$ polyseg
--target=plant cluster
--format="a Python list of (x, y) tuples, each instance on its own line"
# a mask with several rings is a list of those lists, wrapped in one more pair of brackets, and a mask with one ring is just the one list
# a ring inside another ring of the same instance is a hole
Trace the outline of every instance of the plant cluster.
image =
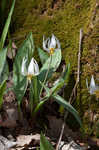
[[(68, 79), (70, 72), (70, 64), (68, 64), (63, 73), (55, 83), (54, 83), (52, 88), (47, 87), (47, 83), (59, 66), (60, 65), (62, 56), (61, 55), (61, 48), (59, 40), (52, 33), (52, 37), (50, 38), (45, 39), (45, 37), (43, 37), (43, 50), (40, 48), (38, 48), (38, 54), (39, 54), (42, 66), (40, 68), (37, 62), (34, 58), (33, 56), (35, 49), (34, 43), (33, 40), (32, 33), (29, 33), (25, 41), (23, 42), (16, 55), (13, 64), (13, 90), (16, 96), (18, 107), (19, 113), (21, 110), (21, 104), (24, 96), (27, 91), (27, 87), (29, 90), (29, 103), (31, 115), (31, 117), (35, 117), (35, 116), (44, 104), (47, 101), (51, 98), (55, 99), (56, 102), (61, 105), (71, 113), (72, 113), (77, 120), (80, 125), (81, 125), (81, 121), (77, 112), (73, 107), (71, 104), (58, 94), (58, 92), (64, 85), (65, 83), (67, 86)], [(9, 74), (6, 73), (9, 67), (8, 63), (7, 62), (7, 53), (9, 46), (9, 45), (4, 48), (4, 45), (8, 31), (11, 20), (11, 18), (13, 11), (15, 3), (15, 0), (14, 0), (7, 20), (0, 40), (0, 91), (0, 108), (2, 107), (3, 101), (3, 96), (7, 89), (6, 88), (6, 82), (8, 78)], [(45, 140), (43, 135), (41, 135), (41, 141)], [(42, 97), (43, 88), (45, 91), (45, 95), (43, 96)], [(46, 143), (48, 142), (44, 142), (46, 146)], [(41, 142), (41, 147), (43, 146)]]
[[(68, 64), (63, 74), (59, 79), (57, 83), (50, 89), (46, 86), (46, 82), (47, 83), (49, 79), (59, 66), (61, 62), (61, 48), (59, 40), (52, 34), (52, 37), (50, 38), (45, 39), (45, 37), (43, 37), (43, 49), (48, 52), (48, 54), (42, 50), (42, 49), (38, 48), (38, 51), (42, 65), (42, 66), (39, 70), (39, 67), (36, 61), (33, 57), (33, 54), (35, 49), (33, 40), (32, 35), (30, 32), (26, 39), (18, 50), (17, 54), (13, 63), (13, 90), (16, 96), (16, 97), (18, 104), (19, 112), (21, 109), (21, 104), (24, 96), (27, 90), (28, 85), (29, 87), (29, 97), (31, 113), (32, 117), (38, 112), (44, 103), (52, 97), (54, 99), (61, 105), (67, 109), (67, 110), (73, 114), (80, 124), (81, 124), (81, 122), (77, 112), (72, 106), (71, 104), (70, 104), (59, 95), (58, 94), (59, 89), (65, 84), (66, 84), (70, 71), (70, 64)], [(5, 78), (5, 70), (9, 68), (6, 57), (7, 55), (8, 45), (6, 48), (2, 48), (4, 47), (4, 43), (6, 38), (9, 26), (11, 20), (11, 16), (14, 8), (15, 0), (14, 0), (7, 20), (1, 37), (0, 44), (0, 77), (3, 81), (4, 80), (1, 84), (0, 90), (1, 96), (0, 102), (1, 104), (0, 106), (2, 106), (3, 100), (3, 94), (6, 89), (6, 81), (8, 77), (6, 74), (6, 80)], [(44, 90), (45, 88), (46, 94), (43, 98), (41, 95), (42, 95), (43, 88)]]

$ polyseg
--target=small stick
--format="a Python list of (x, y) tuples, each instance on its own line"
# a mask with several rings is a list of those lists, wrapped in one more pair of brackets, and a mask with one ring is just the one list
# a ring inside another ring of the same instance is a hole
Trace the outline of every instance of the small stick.
[[(80, 61), (81, 55), (82, 41), (83, 35), (83, 31), (84, 30), (80, 29), (80, 33), (79, 46), (78, 59), (78, 64), (77, 77), (76, 82), (71, 94), (69, 101), (71, 104), (72, 99), (75, 99), (76, 95), (76, 89), (80, 79)], [(73, 98), (73, 96), (74, 96), (74, 97)]]
[[(72, 99), (73, 101), (76, 96), (75, 92), (76, 93), (77, 86), (79, 82), (80, 78), (80, 63), (81, 53), (82, 45), (83, 31), (84, 30), (80, 29), (80, 33), (79, 46), (78, 59), (78, 63), (77, 76), (76, 82), (71, 94), (69, 101), (70, 104), (72, 101)], [(59, 150), (59, 146), (62, 139), (63, 134), (65, 126), (65, 121), (68, 115), (68, 111), (66, 111), (64, 117), (64, 121), (63, 122), (61, 131), (59, 139), (56, 146), (56, 150)], [(73, 96), (74, 96), (74, 97), (73, 98)]]

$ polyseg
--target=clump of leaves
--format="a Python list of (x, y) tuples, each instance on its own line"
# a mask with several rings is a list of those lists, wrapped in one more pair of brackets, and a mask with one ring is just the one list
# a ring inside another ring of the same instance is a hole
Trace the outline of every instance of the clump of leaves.
[(7, 75), (6, 74), (8, 71), (8, 65), (6, 59), (7, 52), (7, 48), (8, 47), (4, 48), (4, 44), (6, 39), (9, 27), (11, 21), (11, 17), (13, 13), (15, 2), (15, 0), (13, 0), (12, 6), (10, 10), (9, 14), (4, 27), (0, 40), (0, 109), (1, 109), (3, 101), (3, 96), (6, 89), (6, 81)]
[[(69, 76), (70, 70), (70, 64), (68, 64), (64, 72), (57, 82), (53, 87), (49, 89), (46, 84), (48, 82), (49, 78), (51, 78), (53, 74), (59, 66), (60, 65), (62, 56), (61, 55), (61, 49), (59, 48), (55, 51), (51, 47), (51, 54), (49, 50), (49, 57), (47, 53), (40, 48), (38, 48), (38, 54), (39, 54), (42, 65), (42, 67), (41, 67), (38, 75), (36, 75), (34, 74), (31, 78), (30, 83), (28, 80), (28, 75), (30, 78), (30, 76), (27, 72), (27, 76), (23, 76), (22, 73), (22, 62), (24, 63), (23, 59), (26, 58), (27, 60), (25, 68), (26, 69), (29, 65), (33, 57), (33, 55), (35, 48), (32, 36), (32, 33), (29, 33), (26, 40), (23, 43), (19, 49), (16, 56), (13, 67), (13, 74), (14, 90), (16, 97), (18, 101), (19, 110), (22, 108), (20, 107), (24, 96), (27, 90), (27, 87), (29, 87), (29, 96), (31, 113), (32, 117), (36, 115), (36, 113), (40, 110), (44, 103), (50, 99), (51, 97), (56, 100), (55, 101), (61, 105), (74, 115), (77, 120), (81, 126), (81, 122), (79, 116), (77, 112), (72, 106), (72, 105), (65, 100), (60, 96), (58, 94), (59, 89), (67, 82)], [(45, 89), (46, 93), (47, 94), (43, 97), (40, 95), (42, 95), (43, 88)], [(33, 69), (30, 71), (33, 72)]]
[[(59, 95), (58, 94), (59, 89), (66, 83), (69, 76), (70, 70), (70, 64), (68, 64), (64, 72), (59, 78), (58, 82), (51, 88), (49, 89), (46, 84), (53, 74), (57, 69), (60, 65), (62, 56), (61, 55), (61, 50), (59, 41), (53, 34), (51, 39), (49, 38), (45, 40), (43, 37), (43, 48), (48, 52), (50, 56), (43, 51), (42, 49), (38, 48), (38, 54), (39, 54), (42, 65), (39, 72), (37, 69), (37, 65), (35, 65), (36, 61), (34, 61), (33, 54), (35, 49), (32, 34), (30, 32), (26, 39), (18, 50), (15, 60), (13, 64), (13, 85), (14, 83), (13, 90), (17, 99), (19, 111), (21, 110), (21, 104), (24, 96), (27, 91), (27, 87), (29, 87), (29, 97), (31, 113), (32, 117), (34, 117), (41, 108), (45, 102), (49, 100), (51, 97), (56, 100), (55, 101), (61, 105), (74, 115), (77, 120), (81, 126), (81, 121), (77, 112), (72, 106), (72, 105), (65, 100)], [(1, 95), (0, 102), (0, 106), (2, 106), (3, 98), (3, 94), (6, 86), (6, 82), (4, 79), (6, 73), (4, 71), (5, 68), (8, 69), (7, 65), (8, 66), (6, 58), (7, 52), (7, 48), (3, 49), (6, 38), (11, 20), (11, 17), (14, 9), (15, 1), (16, 0), (13, 0), (12, 6), (1, 37), (0, 42), (0, 81), (4, 80), (1, 85), (0, 88)], [(41, 96), (44, 88), (47, 94), (43, 97)], [(27, 73), (26, 71), (25, 75), (22, 74), (22, 68), (24, 71), (27, 67), (28, 65)], [(26, 58), (27, 62), (23, 59)], [(37, 72), (37, 74), (34, 73)], [(23, 67), (22, 65), (23, 62)], [(6, 78), (8, 77), (7, 75)]]

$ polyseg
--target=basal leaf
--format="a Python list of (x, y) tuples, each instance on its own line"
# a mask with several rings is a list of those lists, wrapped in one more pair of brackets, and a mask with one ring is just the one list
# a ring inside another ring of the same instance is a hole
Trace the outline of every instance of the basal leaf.
[(77, 112), (70, 103), (63, 99), (61, 96), (57, 95), (53, 95), (53, 98), (55, 98), (56, 102), (63, 106), (65, 108), (71, 113), (73, 114), (73, 115), (76, 119), (80, 125), (81, 127), (82, 125), (82, 124), (79, 116)]
[[(58, 50), (52, 55), (52, 59), (50, 64), (50, 68), (54, 69), (53, 70), (53, 71), (57, 71), (55, 70), (59, 67), (61, 60), (61, 50)], [(49, 65), (50, 60), (50, 56), (46, 61), (42, 68), (41, 68), (40, 72), (44, 71), (42, 70), (47, 70)]]
[(4, 80), (2, 84), (0, 86), (0, 109), (1, 109), (3, 101), (3, 95), (6, 89), (6, 80)]
[(21, 101), (25, 93), (27, 85), (27, 78), (23, 76), (21, 72), (21, 67), (24, 56), (25, 58), (26, 56), (29, 63), (33, 55), (34, 49), (34, 45), (32, 35), (32, 33), (28, 33), (30, 34), (26, 37), (28, 38), (26, 39), (18, 50), (14, 63), (13, 68), (13, 77), (14, 87), (14, 91), (17, 97), (17, 99), (19, 99)]
[(54, 150), (54, 149), (51, 143), (49, 143), (49, 142), (41, 132), (40, 143), (40, 150)]
[(32, 84), (33, 90), (34, 100), (33, 100), (35, 105), (38, 104), (39, 100), (39, 96), (38, 85), (38, 77), (36, 76), (34, 76), (32, 80)]
[(32, 33), (28, 33), (30, 34), (26, 37), (28, 38), (26, 39), (18, 50), (14, 63), (13, 68), (13, 76), (14, 84), (17, 84), (17, 81), (20, 80), (20, 81), (24, 78), (21, 74), (21, 69), (22, 61), (24, 57), (28, 57), (27, 58), (30, 63), (30, 61), (33, 55), (34, 49), (34, 45), (32, 35)]
[(1, 51), (0, 52), (0, 78), (1, 76), (1, 75), (3, 71), (6, 60), (7, 50), (7, 48), (5, 48)]
[(9, 69), (8, 62), (6, 61), (3, 68), (0, 78), (0, 83), (6, 79), (8, 78), (9, 74)]
[(64, 80), (66, 84), (68, 82), (68, 80), (70, 73), (70, 63), (67, 65), (62, 77)]
[(45, 51), (40, 48), (38, 48), (38, 53), (42, 64), (42, 66), (49, 57), (48, 55)]
[(65, 71), (62, 76), (63, 77), (60, 77), (57, 83), (55, 83), (54, 87), (51, 88), (52, 93), (54, 93), (58, 91), (58, 90), (64, 86), (64, 84), (67, 84), (70, 73), (70, 64), (68, 64)]
[(44, 84), (40, 81), (41, 86), (43, 86), (45, 90), (48, 97), (52, 96), (50, 94), (50, 90), (46, 85), (42, 85)]
[(41, 82), (43, 83), (44, 80), (49, 66), (50, 64), (50, 68), (48, 74), (47, 79), (51, 77), (53, 72), (55, 72), (59, 65), (60, 65), (61, 59), (61, 50), (57, 50), (54, 54), (47, 59), (45, 63), (42, 67), (40, 71), (40, 73), (38, 77)]
[(18, 100), (18, 104), (21, 104), (22, 99), (26, 91), (28, 83), (27, 85), (27, 82), (26, 77), (24, 77), (21, 81), (17, 82), (17, 84), (13, 87), (17, 100)]
[(45, 99), (44, 101), (40, 101), (35, 108), (32, 114), (33, 115), (35, 115), (39, 110), (40, 112), (41, 107), (43, 106), (46, 101)]
[(34, 108), (34, 106), (37, 106), (40, 101), (39, 97), (38, 84), (38, 77), (36, 76), (34, 76), (31, 81), (29, 93), (29, 97), (30, 103), (31, 112), (33, 112)]
[(3, 50), (5, 39), (6, 41), (6, 38), (8, 31), (11, 20), (11, 17), (14, 9), (15, 1), (16, 0), (13, 0), (12, 6), (10, 10), (9, 14), (4, 27), (3, 32), (1, 36), (0, 45), (0, 51)]

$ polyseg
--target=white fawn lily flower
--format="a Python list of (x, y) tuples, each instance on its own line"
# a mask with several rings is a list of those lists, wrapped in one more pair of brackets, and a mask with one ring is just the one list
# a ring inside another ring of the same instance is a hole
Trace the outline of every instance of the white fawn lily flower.
[(45, 50), (49, 53), (50, 53), (51, 56), (54, 52), (55, 51), (60, 49), (60, 43), (58, 39), (54, 36), (54, 35), (53, 33), (51, 39), (49, 38), (46, 39), (46, 41), (43, 35), (43, 49)]
[(35, 59), (33, 57), (31, 60), (29, 65), (27, 69), (26, 68), (26, 64), (27, 60), (24, 56), (22, 63), (21, 72), (23, 76), (27, 76), (27, 78), (30, 82), (33, 76), (37, 76), (39, 73), (39, 67)]
[(90, 95), (96, 94), (95, 93), (98, 89), (99, 91), (99, 87), (95, 84), (95, 81), (93, 75), (92, 75), (90, 83), (90, 86), (88, 88), (88, 80), (86, 78), (86, 85), (89, 90)]

